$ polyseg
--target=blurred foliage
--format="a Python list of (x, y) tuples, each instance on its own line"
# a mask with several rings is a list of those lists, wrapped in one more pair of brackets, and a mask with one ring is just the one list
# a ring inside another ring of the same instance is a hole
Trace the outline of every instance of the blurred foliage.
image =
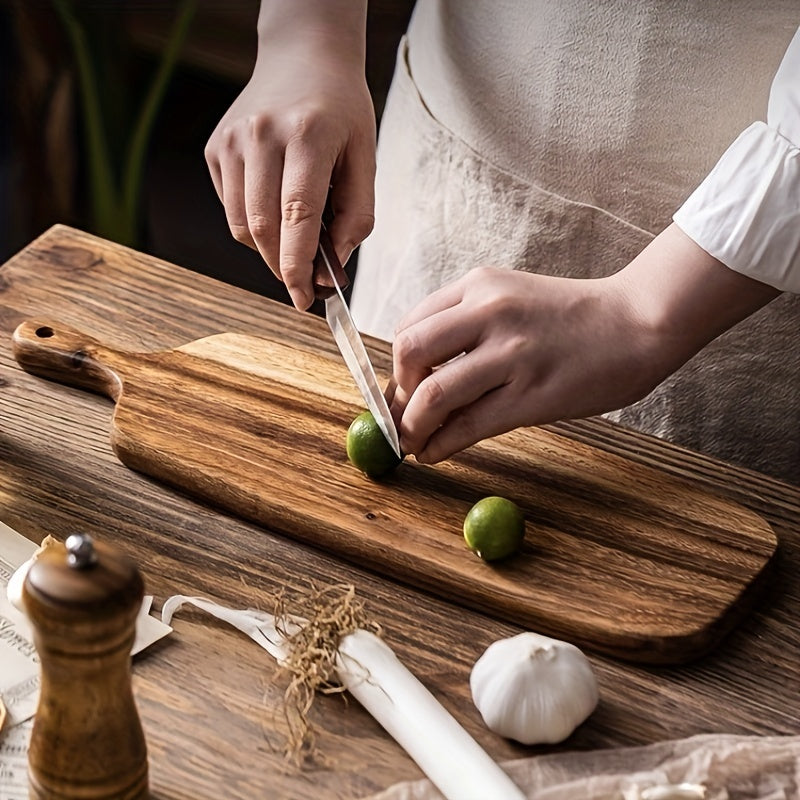
[(77, 0), (51, 0), (64, 29), (74, 61), (82, 125), (89, 221), (92, 231), (105, 238), (127, 245), (137, 245), (142, 224), (142, 192), (146, 155), (155, 122), (196, 10), (197, 0), (181, 0), (177, 3), (173, 23), (155, 73), (141, 90), (130, 77), (124, 23), (124, 3), (81, 2)]

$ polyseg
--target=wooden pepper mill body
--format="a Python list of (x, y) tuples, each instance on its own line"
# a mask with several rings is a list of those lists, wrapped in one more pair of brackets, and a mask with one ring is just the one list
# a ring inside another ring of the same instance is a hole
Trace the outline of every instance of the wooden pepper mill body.
[(34, 631), (34, 640), (41, 663), (41, 690), (29, 748), (29, 797), (34, 800), (138, 800), (149, 797), (146, 744), (132, 692), (130, 666), (135, 623), (143, 595), (143, 583), (135, 564), (103, 543), (94, 544), (89, 537), (70, 537), (65, 545), (48, 548), (33, 563), (24, 581), (23, 600)]

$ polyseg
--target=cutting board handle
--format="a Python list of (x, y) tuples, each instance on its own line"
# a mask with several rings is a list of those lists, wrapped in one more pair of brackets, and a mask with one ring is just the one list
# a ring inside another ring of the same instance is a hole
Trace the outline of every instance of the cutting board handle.
[(30, 373), (106, 395), (117, 401), (122, 389), (122, 379), (119, 370), (126, 362), (124, 354), (104, 346), (90, 336), (62, 324), (49, 321), (32, 319), (21, 323), (14, 332), (12, 339), (14, 356), (22, 368)]

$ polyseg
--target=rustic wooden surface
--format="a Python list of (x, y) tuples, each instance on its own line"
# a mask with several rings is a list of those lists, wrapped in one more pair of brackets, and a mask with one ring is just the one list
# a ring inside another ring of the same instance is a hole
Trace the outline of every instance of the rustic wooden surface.
[[(205, 337), (172, 350), (141, 353), (117, 350), (53, 319), (24, 321), (13, 334), (15, 358), (27, 371), (102, 393), (117, 401), (110, 434), (115, 451), (124, 464), (242, 517), (338, 555), (354, 563), (527, 628), (626, 659), (654, 663), (683, 663), (710, 650), (756, 599), (777, 547), (775, 535), (762, 517), (662, 472), (536, 427), (489, 440), (431, 469), (410, 459), (383, 481), (370, 480), (348, 463), (344, 447), (345, 431), (364, 405), (341, 358), (332, 358), (276, 340), (228, 333)], [(521, 554), (503, 563), (487, 565), (468, 551), (462, 537), (463, 518), (479, 498), (499, 494), (515, 501), (527, 516), (528, 532)]]
[[(616, 747), (711, 732), (797, 734), (800, 715), (800, 622), (800, 493), (797, 488), (675, 448), (596, 419), (553, 426), (552, 430), (642, 464), (656, 466), (722, 499), (740, 503), (768, 521), (780, 540), (777, 566), (767, 597), (710, 655), (683, 667), (644, 667), (591, 655), (601, 691), (600, 705), (587, 723), (558, 748), (526, 748), (502, 741), (485, 729), (469, 698), (468, 677), (472, 664), (490, 643), (521, 628), (441, 601), (256, 525), (211, 509), (123, 466), (107, 444), (113, 406), (106, 398), (32, 376), (20, 370), (11, 353), (11, 333), (27, 317), (47, 317), (94, 333), (115, 348), (144, 351), (176, 347), (203, 336), (226, 332), (273, 337), (329, 355), (335, 352), (324, 321), (62, 226), (48, 232), (0, 268), (0, 518), (36, 542), (48, 532), (61, 538), (78, 529), (115, 544), (136, 559), (157, 605), (173, 593), (205, 595), (233, 606), (271, 608), (273, 596), (282, 589), (300, 591), (308, 583), (353, 582), (397, 654), (498, 761), (568, 748)], [(157, 800), (271, 797), (293, 799), (363, 797), (398, 781), (421, 776), (419, 770), (363, 710), (339, 697), (321, 697), (315, 711), (322, 750), (332, 765), (321, 761), (298, 773), (284, 768), (280, 752), (285, 726), (279, 712), (283, 686), (273, 680), (269, 656), (243, 635), (201, 614), (187, 611), (176, 616), (174, 633), (134, 660), (134, 688), (148, 743), (152, 793)], [(371, 343), (377, 366), (389, 365), (388, 346)]]

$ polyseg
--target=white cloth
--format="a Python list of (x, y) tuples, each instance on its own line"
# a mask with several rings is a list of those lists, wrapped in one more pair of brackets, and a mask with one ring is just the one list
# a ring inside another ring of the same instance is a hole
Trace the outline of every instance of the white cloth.
[[(575, 277), (600, 277), (624, 267), (663, 229), (740, 133), (766, 114), (770, 87), (800, 20), (798, 0), (604, 0), (600, 4), (581, 0), (418, 0), (384, 111), (379, 138), (375, 229), (361, 247), (351, 307), (359, 329), (390, 341), (399, 318), (431, 292), (476, 266), (487, 265)], [(800, 297), (787, 293), (716, 340), (641, 402), (608, 416), (612, 419), (699, 451), (800, 483)], [(752, 191), (738, 199), (750, 204)]]
[(678, 226), (704, 249), (732, 269), (780, 289), (800, 293), (800, 29), (797, 30), (773, 82), (769, 100), (767, 122), (756, 122), (741, 134), (724, 154), (709, 175), (673, 217)]
[[(679, 740), (665, 741), (638, 747), (552, 753), (506, 762), (502, 766), (531, 800), (608, 800), (612, 797), (621, 800), (640, 800), (644, 797), (702, 797), (709, 800), (797, 800), (800, 781), (800, 736), (739, 736), (727, 734), (706, 734)], [(444, 800), (427, 779), (399, 783), (366, 800)], [(685, 784), (683, 793), (673, 787)], [(663, 787), (672, 785), (673, 789), (668, 793)]]

